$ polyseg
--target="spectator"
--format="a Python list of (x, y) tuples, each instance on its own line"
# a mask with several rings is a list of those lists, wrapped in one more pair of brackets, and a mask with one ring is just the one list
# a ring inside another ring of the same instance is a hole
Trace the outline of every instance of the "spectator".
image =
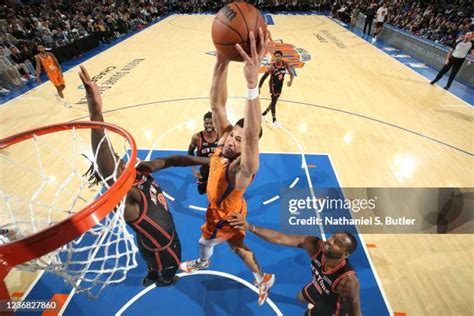
[(355, 27), (357, 23), (360, 12), (360, 8), (358, 4), (355, 4), (352, 10), (351, 15), (351, 29), (352, 31)]
[(368, 33), (366, 34), (370, 35), (371, 33), (371, 31), (373, 20), (375, 16), (375, 4), (370, 4), (365, 12), (366, 17), (365, 20), (363, 32), (365, 36), (366, 32), (367, 28), (368, 29)]
[(10, 48), (11, 53), (9, 57), (15, 63), (20, 67), (17, 67), (20, 73), (25, 79), (34, 79), (35, 77), (34, 75), (35, 71), (30, 61), (25, 58), (18, 48), (14, 46)]
[[(429, 83), (432, 85), (442, 78), (442, 76), (446, 73), (452, 68), (447, 84), (444, 89), (448, 90), (456, 76), (468, 54), (471, 54), (471, 57), (474, 57), (472, 53), (473, 51), (473, 47), (474, 33), (470, 32), (460, 38), (453, 46), (449, 51), (446, 57), (445, 65), (439, 72), (435, 79)], [(468, 64), (472, 63), (469, 60)]]
[[(474, 18), (472, 15), (472, 1), (462, 0), (455, 1), (449, 0), (441, 2), (437, 2), (433, 0), (424, 1), (406, 0), (395, 0), (387, 3), (387, 9), (390, 14), (386, 16), (383, 22), (394, 26), (417, 35), (447, 46), (452, 46), (458, 37), (470, 31), (474, 31)], [(369, 16), (364, 25), (364, 34), (370, 33), (371, 20), (373, 5), (370, 0), (361, 0), (357, 2), (362, 12)], [(351, 1), (344, 1), (337, 4), (337, 10), (345, 3), (351, 3)]]
[(27, 80), (22, 78), (21, 77), (17, 69), (16, 64), (7, 57), (8, 53), (4, 47), (0, 46), (0, 83), (10, 89), (13, 89), (19, 86)]
[(381, 31), (384, 23), (387, 17), (388, 13), (388, 11), (387, 4), (384, 2), (381, 7), (377, 10), (376, 15), (376, 21), (374, 35), (374, 39), (376, 39), (376, 38)]

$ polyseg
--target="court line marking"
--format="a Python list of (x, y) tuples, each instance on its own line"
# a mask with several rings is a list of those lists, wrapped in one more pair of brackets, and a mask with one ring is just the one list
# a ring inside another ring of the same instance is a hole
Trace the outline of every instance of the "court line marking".
[(271, 203), (279, 199), (281, 197), (278, 195), (275, 196), (263, 202), (263, 205), (266, 205)]
[(39, 281), (42, 277), (45, 272), (45, 270), (40, 270), (39, 274), (37, 276), (33, 282), (32, 282), (27, 290), (20, 299), (20, 301), (25, 301), (27, 297)]
[[(387, 296), (381, 282), (370, 255), (366, 246), (366, 244), (362, 234), (359, 233), (358, 236), (360, 240), (366, 256), (375, 279), (383, 298), (385, 304), (390, 314), (390, 315), (394, 315), (394, 313)], [(344, 197), (344, 193), (342, 189), (342, 184), (336, 170), (335, 165), (334, 165), (330, 155), (328, 155), (329, 160), (337, 180), (340, 189)], [(354, 225), (354, 226), (358, 232), (358, 226)]]
[[(386, 49), (391, 47), (387, 47), (380, 49), (371, 43), (367, 41), (366, 41), (356, 34), (358, 38), (365, 42), (369, 44), (369, 46), (384, 54), (388, 56), (393, 60), (403, 65), (408, 69), (425, 80), (426, 81), (430, 82), (431, 80), (416, 71), (401, 61), (394, 58), (384, 50), (391, 51), (395, 51), (393, 50), (388, 50)], [(445, 90), (440, 86), (436, 85), (435, 86), (450, 94), (462, 102), (468, 107), (472, 107), (474, 105), (471, 105), (467, 102), (448, 90), (449, 91)], [(346, 31), (350, 33), (355, 34), (356, 33), (351, 32), (337, 23), (333, 20), (333, 19), (329, 18), (327, 19), (331, 21), (336, 25), (343, 28)], [(412, 58), (416, 60), (414, 57), (410, 56)], [(438, 71), (436, 69), (432, 68), (436, 71)]]
[(300, 178), (298, 177), (296, 177), (294, 181), (290, 184), (289, 188), (292, 188), (299, 182)]
[[(117, 42), (113, 44), (109, 47), (103, 50), (84, 60), (80, 59), (76, 61), (78, 63), (76, 64), (72, 61), (68, 61), (60, 65), (64, 68), (64, 64), (69, 62), (74, 63), (66, 70), (62, 72), (64, 73), (69, 72), (95, 57), (96, 57), (113, 48), (133, 37), (149, 29), (158, 24), (169, 17), (171, 17), (176, 14), (166, 14), (161, 17), (156, 21), (152, 22), (151, 24), (140, 30), (132, 31), (136, 32), (127, 37), (126, 35)], [(8, 99), (3, 103), (0, 104), (0, 108), (1, 107), (6, 105), (12, 101), (17, 99), (33, 91), (47, 83), (49, 83), (49, 79), (47, 78), (46, 74), (42, 73), (41, 75), (45, 81), (44, 81), (37, 85), (25, 91), (14, 97)], [(57, 92), (54, 92), (50, 94), (52, 96)]]
[[(202, 275), (211, 275), (223, 277), (237, 282), (245, 286), (250, 289), (254, 292), (258, 294), (258, 289), (253, 285), (247, 281), (241, 278), (231, 274), (224, 272), (212, 270), (203, 270), (190, 273), (185, 273), (183, 272), (176, 275), (181, 278), (189, 276)], [(143, 290), (137, 294), (118, 310), (115, 315), (120, 316), (132, 305), (139, 299), (146, 294), (157, 287), (155, 285), (151, 285)], [(284, 316), (280, 310), (272, 300), (268, 297), (266, 301), (273, 310), (277, 316)]]
[[(386, 307), (390, 315), (393, 315), (393, 311), (391, 307), (387, 297), (385, 291), (379, 278), (370, 256), (366, 247), (362, 234), (357, 234), (363, 246), (364, 251), (375, 279), (378, 287), (382, 296)], [(306, 161), (305, 159), (304, 164), (308, 183), (312, 197), (315, 198), (312, 182), (307, 165)], [(297, 144), (300, 149), (302, 155), (304, 158), (304, 153), (302, 147), (297, 138), (293, 135), (285, 128), (281, 126), (281, 129), (287, 133)], [(335, 166), (329, 154), (327, 154), (330, 163), (335, 175), (340, 189), (343, 194), (341, 183), (337, 174)], [(327, 239), (324, 232), (323, 225), (321, 225), (320, 229), (323, 241)], [(320, 218), (319, 214), (316, 210), (315, 212), (318, 218)], [(357, 231), (357, 227), (355, 224), (354, 226)]]
[[(395, 128), (417, 136), (433, 142), (450, 148), (473, 157), (474, 157), (474, 153), (472, 153), (444, 142), (440, 141), (429, 136), (423, 134), (398, 125), (364, 115), (349, 111), (331, 107), (301, 101), (297, 101), (282, 99), (280, 99), (281, 102), (285, 102), (290, 103), (310, 106), (346, 114), (354, 116), (371, 121), (375, 122)], [(114, 112), (138, 107), (151, 105), (164, 103), (168, 103), (180, 101), (189, 101), (209, 99), (209, 95), (205, 97), (193, 97), (163, 100), (127, 106), (110, 110), (104, 111), (103, 114), (106, 114)], [(71, 120), (71, 122), (80, 120), (88, 118), (90, 116), (82, 116), (75, 119)], [(245, 99), (245, 97), (235, 96), (229, 97), (230, 98), (241, 99)], [(259, 98), (262, 100), (270, 100), (270, 98)]]
[[(316, 195), (315, 195), (311, 178), (309, 172), (308, 166), (306, 160), (304, 151), (302, 146), (298, 139), (288, 130), (283, 126), (279, 128), (286, 133), (296, 144), (300, 151), (300, 152), (302, 159), (302, 164), (301, 169), (302, 167), (305, 171), (306, 177), (310, 191), (311, 195), (314, 199), (316, 199)], [(319, 226), (319, 227), (322, 239), (326, 241), (326, 235), (325, 233), (322, 225)], [(317, 218), (321, 220), (319, 212), (316, 211), (318, 210), (314, 210)]]
[(189, 119), (178, 124), (167, 130), (162, 134), (161, 134), (152, 146), (152, 147), (148, 149), (149, 151), (145, 159), (146, 160), (150, 160), (152, 153), (156, 148), (160, 142), (172, 132), (177, 129), (181, 128), (187, 124), (189, 124), (189, 123), (197, 120), (197, 118), (193, 118), (195, 119)]
[(191, 205), (187, 206), (192, 209), (193, 209), (205, 212), (207, 211), (207, 208), (197, 206)]
[(164, 196), (172, 201), (175, 201), (175, 198), (169, 194), (167, 193), (163, 190), (162, 191), (162, 192)]

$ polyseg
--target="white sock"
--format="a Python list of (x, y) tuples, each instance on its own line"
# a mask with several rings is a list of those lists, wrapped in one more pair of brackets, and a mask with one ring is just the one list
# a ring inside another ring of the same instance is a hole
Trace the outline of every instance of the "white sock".
[(200, 250), (200, 256), (199, 261), (201, 262), (209, 260), (213, 253), (214, 245), (210, 245), (210, 244), (205, 242), (205, 240), (201, 239), (199, 240)]
[(261, 271), (257, 272), (253, 272), (254, 277), (258, 284), (259, 284), (263, 281), (264, 273)]

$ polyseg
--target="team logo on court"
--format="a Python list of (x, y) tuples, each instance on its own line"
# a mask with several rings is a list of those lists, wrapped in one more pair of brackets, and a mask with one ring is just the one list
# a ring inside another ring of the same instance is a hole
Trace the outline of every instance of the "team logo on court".
[[(311, 60), (311, 56), (309, 52), (302, 48), (298, 48), (294, 45), (287, 43), (285, 43), (281, 40), (277, 40), (268, 44), (268, 49), (269, 53), (263, 58), (262, 65), (260, 69), (260, 73), (266, 72), (267, 68), (272, 61), (272, 57), (275, 51), (281, 51), (283, 54), (283, 59), (290, 64), (295, 76), (296, 74), (295, 68), (302, 68), (305, 64), (307, 62)], [(205, 53), (212, 56), (216, 55), (215, 51)]]

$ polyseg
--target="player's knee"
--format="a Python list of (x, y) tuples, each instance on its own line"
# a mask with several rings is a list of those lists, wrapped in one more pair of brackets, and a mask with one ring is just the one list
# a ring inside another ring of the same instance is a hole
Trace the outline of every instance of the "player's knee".
[(237, 255), (241, 258), (245, 258), (249, 253), (250, 252), (243, 247), (239, 246), (231, 246), (231, 250)]
[(210, 245), (207, 244), (209, 244), (207, 240), (205, 238), (201, 237), (200, 237), (199, 241), (199, 245), (202, 246), (206, 247)]

